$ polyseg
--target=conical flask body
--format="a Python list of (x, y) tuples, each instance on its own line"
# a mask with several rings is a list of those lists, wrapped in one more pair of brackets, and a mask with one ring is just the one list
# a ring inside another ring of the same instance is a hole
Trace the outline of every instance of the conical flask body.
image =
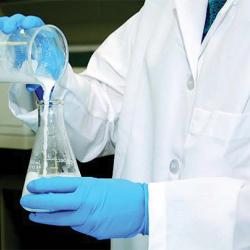
[[(73, 177), (80, 176), (80, 172), (68, 138), (64, 123), (63, 114), (63, 101), (59, 100), (51, 101), (47, 104), (40, 102), (38, 105), (38, 123), (39, 125), (34, 144), (24, 184), (22, 196), (28, 194), (27, 186), (30, 181), (43, 177), (49, 178), (50, 177), (60, 176), (67, 177)], [(39, 212), (46, 212), (48, 211), (43, 211), (39, 210)], [(29, 211), (33, 211), (35, 210), (27, 209)]]

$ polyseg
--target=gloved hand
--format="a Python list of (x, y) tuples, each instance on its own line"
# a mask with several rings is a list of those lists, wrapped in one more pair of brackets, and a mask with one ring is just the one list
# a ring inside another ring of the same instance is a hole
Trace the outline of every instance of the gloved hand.
[(73, 229), (80, 232), (94, 237), (98, 239), (121, 238), (125, 238), (132, 237), (138, 234), (148, 234), (148, 188), (147, 184), (142, 184), (131, 182), (126, 180), (106, 179), (101, 179), (82, 177), (55, 177), (51, 178), (43, 178), (30, 182), (27, 187), (30, 192), (35, 194), (23, 196), (20, 202), (23, 207), (34, 209), (45, 209), (51, 211), (50, 213), (30, 213), (30, 220), (40, 223), (61, 226), (69, 226)]
[[(0, 31), (6, 34), (15, 34), (18, 30), (19, 29), (23, 29), (27, 30), (45, 25), (42, 19), (38, 17), (34, 16), (25, 16), (21, 14), (16, 14), (9, 17), (5, 16), (4, 17), (0, 17)], [(43, 91), (40, 85), (36, 84), (27, 84), (27, 90), (31, 92), (35, 91), (36, 95), (40, 101), (43, 97)], [(18, 40), (18, 37), (15, 35), (16, 36), (12, 39)]]
[(7, 16), (1, 17), (0, 18), (0, 29), (3, 33), (8, 34), (15, 33), (19, 28), (27, 30), (28, 29), (29, 29), (42, 26), (44, 23), (39, 17), (31, 16), (25, 16), (21, 14), (16, 14), (9, 17), (5, 17)]

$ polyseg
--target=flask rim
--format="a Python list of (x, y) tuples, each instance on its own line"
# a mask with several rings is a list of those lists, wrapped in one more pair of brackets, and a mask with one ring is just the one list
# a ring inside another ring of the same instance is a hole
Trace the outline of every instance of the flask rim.
[[(54, 99), (53, 101), (53, 99), (49, 101), (49, 106), (54, 105), (63, 105), (64, 103), (65, 102), (61, 99)], [(39, 100), (36, 102), (38, 106), (44, 106), (45, 104), (44, 100), (40, 100), (39, 102)]]

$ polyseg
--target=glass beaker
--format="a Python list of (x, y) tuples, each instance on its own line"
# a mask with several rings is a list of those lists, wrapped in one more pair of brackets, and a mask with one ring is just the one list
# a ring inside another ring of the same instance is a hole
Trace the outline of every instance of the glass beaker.
[(45, 79), (49, 79), (54, 82), (54, 83), (60, 79), (64, 72), (68, 62), (68, 48), (67, 41), (62, 31), (55, 26), (51, 25), (43, 25), (43, 26), (26, 30), (22, 29), (18, 29), (15, 33), (7, 34), (0, 32), (0, 82), (7, 83), (20, 83), (27, 84), (42, 83)]
[[(51, 100), (47, 105), (42, 101), (38, 103), (38, 113), (39, 119), (38, 125), (39, 125), (34, 144), (23, 189), (22, 196), (28, 194), (27, 185), (31, 180), (37, 179), (43, 177), (52, 177), (57, 176), (70, 177), (81, 176), (78, 166), (69, 141), (64, 123), (63, 112), (63, 100)], [(44, 115), (45, 108), (48, 108), (48, 114)], [(36, 212), (48, 212), (43, 210), (36, 210)], [(27, 208), (24, 208), (29, 211), (34, 211)]]

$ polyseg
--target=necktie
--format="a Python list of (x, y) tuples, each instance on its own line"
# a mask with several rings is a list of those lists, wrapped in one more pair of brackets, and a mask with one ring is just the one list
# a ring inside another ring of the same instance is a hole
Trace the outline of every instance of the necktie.
[(226, 1), (227, 0), (208, 0), (207, 14), (206, 17), (205, 25), (203, 33), (203, 36), (202, 41), (208, 32), (217, 15), (220, 10), (224, 5)]

